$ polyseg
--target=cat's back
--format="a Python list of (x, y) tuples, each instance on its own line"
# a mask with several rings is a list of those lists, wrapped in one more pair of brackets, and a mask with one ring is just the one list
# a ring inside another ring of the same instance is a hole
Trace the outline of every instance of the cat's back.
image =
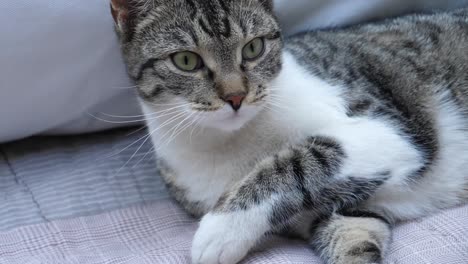
[[(457, 204), (460, 198), (466, 199), (468, 187), (467, 165), (468, 155), (468, 68), (468, 7), (453, 12), (415, 15), (341, 29), (310, 32), (294, 36), (286, 41), (286, 49), (305, 70), (334, 86), (340, 87), (349, 118), (360, 117), (369, 120), (378, 120), (386, 125), (395, 129), (424, 157), (425, 167), (411, 178), (418, 186), (417, 191), (408, 191), (402, 188), (391, 187), (380, 192), (372, 202), (379, 205), (385, 205), (397, 218), (405, 219), (426, 213), (421, 208), (444, 207)], [(416, 207), (409, 207), (397, 202), (401, 200), (418, 202)], [(406, 212), (412, 212), (409, 217)]]
[(468, 7), (454, 11), (413, 15), (350, 27), (344, 29), (326, 30), (304, 33), (293, 37), (287, 40), (286, 48), (307, 71), (332, 85), (341, 87), (349, 117), (362, 116), (389, 120), (409, 137), (417, 147), (424, 150), (429, 160), (434, 160), (437, 155), (442, 120), (451, 116), (441, 115), (441, 109), (454, 108), (461, 119), (463, 128), (468, 128)]
[(468, 7), (451, 12), (410, 15), (403, 17), (341, 29), (324, 30), (304, 33), (289, 38), (286, 42), (286, 49), (295, 56), (300, 64), (314, 74), (332, 84), (340, 85), (350, 89), (350, 96), (360, 91), (365, 92), (372, 90), (379, 92), (391, 91), (395, 96), (402, 97), (414, 102), (414, 99), (432, 96), (436, 89), (449, 86), (458, 97), (459, 102), (468, 110)]

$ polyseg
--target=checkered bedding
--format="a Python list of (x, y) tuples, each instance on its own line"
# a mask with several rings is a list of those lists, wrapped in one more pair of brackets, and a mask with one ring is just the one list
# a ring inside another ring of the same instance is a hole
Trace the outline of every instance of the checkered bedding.
[[(152, 155), (145, 155), (152, 147), (145, 143), (135, 156), (135, 151), (140, 147), (139, 143), (131, 144), (143, 136), (143, 132), (130, 134), (128, 129), (86, 136), (53, 138), (35, 138), (0, 146), (0, 264), (42, 263), (47, 264), (96, 264), (127, 263), (131, 264), (150, 263), (184, 264), (189, 262), (191, 240), (197, 225), (196, 220), (188, 216), (169, 196), (156, 172)], [(468, 264), (468, 206), (462, 206), (417, 221), (400, 224), (395, 230), (394, 241), (387, 258), (386, 264)], [(244, 263), (292, 264), (301, 263), (317, 264), (322, 263), (302, 241), (292, 241), (274, 236), (260, 245)]]

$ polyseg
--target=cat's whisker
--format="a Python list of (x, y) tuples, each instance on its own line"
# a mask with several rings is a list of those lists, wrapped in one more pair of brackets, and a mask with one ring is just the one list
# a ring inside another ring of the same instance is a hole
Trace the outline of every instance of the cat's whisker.
[(197, 128), (199, 127), (201, 122), (205, 117), (200, 114), (197, 119), (197, 120), (190, 133), (190, 137), (189, 138), (190, 144), (192, 144), (192, 138), (193, 134), (196, 129)]
[[(183, 120), (182, 121), (178, 121), (178, 123), (170, 128), (162, 135), (158, 138), (158, 142), (157, 144), (159, 145), (158, 148), (159, 149), (164, 145), (167, 140), (166, 137), (176, 129), (180, 124)], [(186, 119), (185, 117), (184, 120)]]
[[(176, 116), (171, 119), (170, 119), (163, 123), (151, 133), (148, 132), (145, 136), (141, 137), (133, 142), (123, 149), (118, 152), (107, 157), (104, 159), (108, 159), (113, 157), (123, 152), (131, 147), (142, 140), (150, 136), (159, 129), (161, 129), (169, 124), (174, 121), (176, 121), (173, 119), (177, 119), (177, 116)], [(142, 129), (141, 127), (140, 129)]]
[(178, 110), (180, 111), (176, 111), (168, 113), (155, 117), (153, 117), (146, 120), (148, 121), (157, 120), (162, 118), (163, 117), (171, 116), (177, 114), (187, 114), (186, 112), (182, 110), (183, 111)]
[(183, 102), (175, 103), (168, 103), (158, 104), (160, 103), (146, 102), (154, 106), (171, 106), (186, 105), (190, 105), (193, 103), (184, 103), (186, 102), (182, 103)]
[(274, 99), (272, 100), (268, 100), (267, 103), (281, 109), (288, 110), (294, 109), (293, 108), (293, 106), (287, 105), (287, 104), (280, 101), (274, 100)]
[(278, 88), (271, 88), (267, 90), (268, 93), (272, 95), (286, 95), (290, 93), (287, 90), (286, 92), (284, 91), (285, 89), (281, 87), (276, 87)]
[[(168, 140), (167, 139), (166, 145), (170, 144), (171, 141), (176, 137), (175, 134), (177, 133), (177, 135), (181, 133), (178, 133), (180, 126), (182, 126), (181, 131), (183, 131), (187, 125), (188, 124), (183, 125), (183, 123), (191, 118), (196, 113), (192, 113), (179, 123), (174, 129), (171, 135)], [(190, 123), (189, 124), (190, 126)]]
[(280, 98), (287, 99), (282, 96), (272, 93), (268, 93), (267, 95), (266, 93), (267, 98)]
[[(186, 119), (194, 117), (193, 118), (194, 119), (181, 127), (177, 127), (171, 130), (173, 131), (170, 137), (164, 143), (160, 144), (160, 147), (170, 144), (175, 138), (195, 124), (190, 134), (190, 141), (194, 130), (197, 125), (199, 125), (199, 121), (204, 118), (201, 113), (194, 113), (194, 116), (192, 115)], [(187, 121), (185, 120), (180, 123)]]
[(280, 110), (275, 108), (270, 105), (264, 105), (265, 108), (276, 113), (281, 113), (281, 112)]
[(277, 98), (281, 100), (282, 98), (282, 100), (286, 100), (287, 98), (281, 95), (273, 93), (268, 93), (267, 96), (269, 98)]
[(288, 101), (287, 98), (282, 97), (274, 95), (267, 95), (267, 98), (271, 99), (275, 99), (280, 102), (286, 102)]
[(277, 117), (281, 118), (283, 117), (287, 117), (287, 116), (284, 111), (281, 111), (275, 108), (270, 106), (271, 107), (266, 107), (269, 111)]
[(185, 122), (191, 118), (194, 114), (193, 112), (192, 114), (191, 114), (181, 121), (180, 121), (178, 125), (173, 128), (171, 135), (170, 135), (167, 143), (169, 143), (169, 141), (171, 141), (174, 137), (174, 136), (180, 128), (186, 126), (184, 125), (188, 125), (183, 123)]
[[(125, 135), (128, 137), (137, 133), (147, 128), (146, 124), (145, 126), (144, 124), (143, 126), (139, 128), (134, 131), (131, 132)], [(154, 120), (152, 121), (150, 122), (152, 123), (156, 121)]]
[(179, 117), (174, 117), (165, 122), (160, 126), (157, 128), (153, 130), (147, 135), (145, 140), (143, 142), (129, 159), (119, 170), (118, 172), (120, 172), (120, 170), (129, 164), (129, 163), (141, 149), (144, 145), (151, 137), (154, 133), (171, 123), (179, 119), (179, 118), (183, 118), (184, 113), (182, 113), (177, 116)]
[(120, 154), (134, 145), (140, 141), (148, 136), (149, 135), (146, 135), (136, 140), (121, 150), (116, 153), (115, 153), (104, 158), (102, 161), (112, 158)]
[(287, 111), (293, 111), (295, 106), (288, 105), (284, 103), (275, 101), (273, 100), (269, 100), (267, 103), (276, 108), (279, 109)]
[(113, 124), (133, 124), (140, 123), (145, 121), (145, 119), (132, 120), (124, 121), (117, 121), (107, 120), (99, 117), (91, 113), (87, 112), (87, 114), (97, 120), (108, 123)]
[(277, 89), (279, 90), (270, 89), (268, 92), (269, 97), (270, 96), (273, 96), (284, 97), (284, 95), (282, 95), (278, 92), (281, 90)]
[(179, 118), (183, 118), (183, 116), (187, 113), (183, 112), (179, 112), (179, 113), (162, 123), (159, 127), (152, 131), (154, 131), (155, 132), (163, 128), (172, 123), (176, 120), (181, 119)]
[(139, 86), (134, 85), (136, 86), (121, 87), (116, 86), (118, 87), (111, 87), (111, 89), (122, 90), (128, 90), (137, 88)]
[(267, 105), (263, 106), (268, 110), (269, 110), (274, 113), (280, 115), (284, 114), (283, 113), (277, 109), (274, 108)]
[(268, 90), (279, 90), (277, 89), (281, 88), (281, 86), (273, 84), (269, 84), (268, 86)]
[(267, 98), (274, 99), (281, 102), (287, 102), (288, 100), (288, 98), (285, 98), (285, 97), (273, 94), (269, 94), (268, 93)]
[(134, 118), (144, 118), (147, 116), (143, 114), (144, 115), (134, 115), (128, 116), (116, 115), (108, 114), (103, 112), (99, 112), (99, 115), (101, 115), (113, 118), (127, 118), (125, 119)]
[(185, 108), (183, 107), (188, 107), (192, 104), (190, 103), (188, 104), (186, 104), (180, 105), (166, 109), (150, 113), (151, 114), (147, 114), (151, 116), (152, 115), (166, 112), (176, 109)]
[(138, 119), (134, 120), (118, 121), (104, 119), (96, 116), (90, 113), (87, 114), (100, 121), (113, 124), (135, 124), (153, 120), (168, 116), (181, 113), (183, 113), (186, 111), (174, 109), (173, 112), (163, 114), (155, 117), (149, 118)]
[(138, 167), (139, 163), (140, 165), (142, 161), (143, 162), (149, 154), (154, 153), (155, 153), (155, 146), (152, 146), (149, 151), (146, 152), (143, 156), (136, 164), (131, 167), (134, 168)]
[(277, 110), (292, 111), (293, 109), (294, 108), (285, 105), (278, 102), (273, 101), (270, 100), (269, 102), (268, 100), (268, 104), (273, 107), (279, 109)]
[(193, 120), (189, 123), (179, 129), (179, 130), (172, 138), (171, 140), (170, 138), (167, 144), (169, 144), (182, 133), (187, 130), (194, 124), (196, 120), (195, 119)]
[(101, 112), (98, 114), (106, 115), (104, 116), (115, 118), (145, 118), (149, 116), (153, 116), (159, 114), (164, 114), (171, 111), (172, 110), (181, 108), (191, 104), (185, 104), (183, 105), (172, 107), (168, 109), (158, 111), (147, 114), (139, 115), (127, 116), (117, 115), (113, 115)]
[(147, 119), (146, 125), (145, 125), (138, 129), (130, 133), (129, 133), (126, 135), (127, 137), (137, 133), (143, 130), (148, 128), (149, 126), (150, 125), (157, 121), (157, 119), (153, 119), (155, 120), (150, 120), (148, 121)]
[[(189, 135), (190, 139), (191, 140), (191, 138), (193, 131), (198, 124), (199, 126), (199, 120), (202, 119), (202, 113), (198, 113), (193, 119), (193, 121), (190, 126), (192, 127), (191, 131)], [(190, 144), (191, 142), (190, 140)]]

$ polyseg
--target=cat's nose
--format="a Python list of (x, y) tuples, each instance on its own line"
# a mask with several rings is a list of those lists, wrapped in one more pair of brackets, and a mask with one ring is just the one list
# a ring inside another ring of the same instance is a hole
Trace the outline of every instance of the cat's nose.
[(225, 96), (223, 98), (224, 101), (230, 104), (234, 111), (238, 111), (241, 107), (246, 95), (245, 93), (240, 93), (238, 94), (233, 94)]

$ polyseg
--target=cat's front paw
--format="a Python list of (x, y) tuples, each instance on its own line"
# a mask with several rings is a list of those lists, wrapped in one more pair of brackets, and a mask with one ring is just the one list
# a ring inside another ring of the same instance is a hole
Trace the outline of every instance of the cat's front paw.
[(192, 247), (192, 264), (236, 264), (242, 260), (260, 237), (258, 230), (254, 230), (245, 217), (241, 211), (236, 213), (218, 214), (207, 214), (201, 221), (199, 229), (195, 235)]

